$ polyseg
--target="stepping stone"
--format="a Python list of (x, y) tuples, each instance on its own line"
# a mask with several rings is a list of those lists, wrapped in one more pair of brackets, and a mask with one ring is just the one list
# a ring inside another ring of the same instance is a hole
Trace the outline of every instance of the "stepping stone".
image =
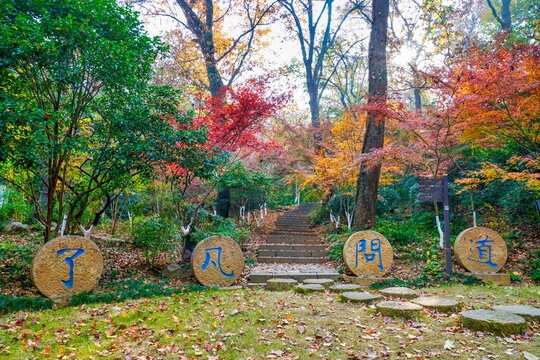
[(366, 304), (370, 304), (378, 300), (383, 297), (381, 295), (368, 293), (356, 292), (342, 292), (341, 297), (342, 301), (347, 301), (358, 302)]
[(423, 307), (436, 310), (440, 312), (451, 312), (459, 309), (461, 304), (458, 300), (451, 298), (446, 298), (435, 296), (430, 296), (428, 297), (420, 297), (411, 301), (414, 303), (423, 306)]
[(420, 316), (420, 311), (424, 308), (421, 306), (410, 302), (392, 301), (384, 301), (376, 304), (377, 309), (381, 312), (382, 315), (390, 317), (397, 317), (414, 318)]
[(247, 286), (248, 288), (253, 289), (260, 289), (265, 288), (266, 284), (267, 283), (248, 283)]
[(325, 291), (325, 287), (319, 284), (304, 284), (296, 287), (295, 290), (296, 292), (304, 294), (310, 294), (314, 292), (323, 292)]
[(386, 288), (379, 291), (379, 293), (385, 296), (393, 297), (398, 298), (407, 298), (412, 299), (417, 297), (418, 295), (416, 291), (406, 287), (389, 287), (391, 288)]
[(356, 291), (361, 289), (361, 286), (354, 284), (336, 284), (338, 285), (334, 285), (329, 288), (332, 292), (339, 293), (354, 291)]
[(266, 289), (272, 291), (285, 291), (289, 290), (294, 286), (298, 284), (298, 280), (284, 278), (280, 278), (278, 279), (269, 279), (266, 283)]
[(472, 330), (492, 332), (496, 334), (503, 334), (507, 335), (514, 334), (521, 334), (528, 328), (525, 319), (520, 316), (505, 311), (483, 310), (462, 311), (461, 317), (461, 321), (464, 327)]
[(219, 287), (219, 290), (241, 290), (243, 289), (242, 286), (228, 286), (224, 287)]
[(529, 321), (540, 322), (540, 309), (532, 306), (522, 305), (499, 305), (497, 306), (493, 306), (493, 310), (500, 311), (506, 311), (522, 317)]
[(316, 284), (321, 285), (326, 288), (328, 288), (333, 285), (334, 285), (334, 280), (330, 279), (326, 279), (320, 278), (322, 279), (306, 279), (302, 282), (305, 284)]

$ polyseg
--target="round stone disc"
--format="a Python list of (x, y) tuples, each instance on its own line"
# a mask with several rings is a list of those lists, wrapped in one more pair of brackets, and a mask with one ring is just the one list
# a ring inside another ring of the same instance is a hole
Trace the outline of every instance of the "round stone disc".
[(266, 289), (270, 291), (285, 291), (289, 290), (294, 286), (298, 285), (298, 281), (294, 279), (284, 278), (275, 278), (267, 280), (266, 285)]
[(382, 276), (389, 271), (393, 261), (393, 251), (391, 246), (387, 239), (380, 233), (373, 231), (361, 231), (353, 234), (347, 241), (344, 246), (343, 253), (344, 262), (347, 268), (357, 276), (367, 275), (374, 276)]
[(298, 285), (295, 289), (296, 292), (303, 294), (310, 294), (314, 292), (324, 292), (326, 288), (322, 285), (318, 284), (301, 284), (303, 285)]
[(303, 280), (304, 285), (305, 284), (316, 284), (324, 286), (326, 288), (330, 287), (331, 286), (335, 284), (334, 280), (330, 279), (307, 279)]
[(35, 285), (42, 294), (56, 301), (64, 301), (73, 295), (85, 291), (91, 291), (97, 284), (103, 271), (103, 260), (101, 252), (95, 243), (89, 239), (84, 237), (70, 235), (56, 238), (49, 241), (40, 248), (36, 253), (33, 259), (31, 267), (31, 277)]
[(506, 311), (523, 317), (523, 318), (537, 322), (540, 322), (540, 309), (532, 306), (524, 305), (500, 305), (496, 306), (493, 306), (493, 310), (502, 311)]
[(379, 302), (381, 303), (376, 304), (377, 309), (381, 312), (382, 315), (392, 317), (398, 317), (413, 318), (418, 316), (423, 308), (419, 305), (408, 302), (392, 301)]
[(330, 286), (329, 290), (336, 293), (341, 293), (349, 291), (357, 291), (361, 289), (361, 287), (360, 285), (352, 284), (338, 284)]
[(491, 229), (483, 227), (473, 227), (462, 231), (457, 237), (454, 246), (454, 252), (457, 262), (471, 272), (483, 272), (494, 273), (499, 271), (504, 265), (507, 259), (507, 248), (503, 239), (498, 233)]
[(361, 302), (360, 303), (370, 304), (380, 299), (382, 296), (377, 294), (365, 293), (354, 291), (350, 292), (342, 292), (341, 296), (342, 301)]
[(379, 290), (379, 293), (383, 295), (383, 296), (387, 296), (397, 298), (415, 298), (419, 295), (416, 291), (406, 287), (389, 287), (391, 288), (387, 288)]
[(473, 330), (493, 332), (493, 333), (506, 335), (523, 333), (528, 328), (525, 320), (520, 316), (504, 311), (482, 310), (471, 310), (462, 312), (461, 317), (461, 321), (464, 327)]
[(232, 238), (225, 236), (211, 236), (200, 242), (195, 248), (191, 257), (191, 266), (194, 274), (198, 281), (203, 285), (225, 287), (231, 285), (241, 276), (244, 264), (244, 258), (240, 246)]
[(457, 300), (452, 298), (446, 298), (435, 296), (427, 296), (425, 297), (420, 297), (412, 300), (412, 302), (427, 308), (436, 310), (442, 312), (451, 312), (458, 309), (461, 303)]

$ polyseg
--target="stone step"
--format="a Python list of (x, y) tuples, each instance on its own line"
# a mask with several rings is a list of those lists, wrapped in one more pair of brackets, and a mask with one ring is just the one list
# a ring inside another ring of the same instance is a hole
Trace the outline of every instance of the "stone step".
[(318, 244), (311, 245), (301, 244), (262, 244), (259, 246), (259, 250), (277, 251), (282, 250), (292, 250), (313, 251), (327, 251), (327, 246)]
[(312, 222), (303, 218), (293, 218), (287, 217), (289, 218), (278, 218), (276, 222), (277, 225), (285, 224), (288, 225), (295, 225), (309, 227), (310, 223)]
[(320, 272), (308, 273), (298, 271), (298, 272), (290, 271), (292, 272), (267, 272), (261, 271), (259, 272), (252, 272), (250, 276), (250, 282), (255, 283), (266, 283), (266, 281), (272, 278), (292, 278), (298, 281), (303, 281), (307, 279), (313, 279), (317, 278), (322, 279), (331, 279), (335, 280), (339, 278), (340, 274), (335, 271)]
[(279, 234), (273, 233), (269, 235), (268, 234), (268, 238), (272, 238), (295, 239), (306, 239), (311, 240), (311, 239), (315, 240), (319, 240), (318, 236), (314, 234), (297, 234), (299, 233), (293, 234), (295, 233), (287, 234)]
[(270, 238), (267, 242), (267, 244), (272, 245), (287, 245), (308, 246), (316, 246), (321, 244), (320, 241), (309, 240), (287, 239), (274, 239), (270, 240)]
[(312, 231), (310, 227), (306, 225), (307, 226), (305, 226), (301, 224), (277, 224), (277, 226), (276, 230), (279, 231), (292, 231), (303, 232)]
[(299, 237), (308, 238), (319, 239), (319, 237), (316, 233), (300, 232), (291, 232), (293, 231), (281, 232), (275, 231), (271, 233), (270, 232), (269, 237)]
[(315, 231), (302, 229), (277, 229), (271, 232), (271, 234), (278, 235), (303, 235), (314, 236), (318, 236), (318, 235)]
[(319, 264), (324, 263), (328, 261), (325, 257), (258, 257), (258, 263), (280, 263), (301, 264)]
[(326, 250), (312, 251), (306, 249), (302, 250), (290, 250), (284, 249), (286, 250), (258, 250), (258, 257), (322, 257), (326, 256), (327, 252)]
[(317, 236), (318, 235), (317, 233), (306, 228), (299, 228), (289, 227), (287, 228), (278, 228), (272, 231), (272, 233), (277, 234), (305, 234)]

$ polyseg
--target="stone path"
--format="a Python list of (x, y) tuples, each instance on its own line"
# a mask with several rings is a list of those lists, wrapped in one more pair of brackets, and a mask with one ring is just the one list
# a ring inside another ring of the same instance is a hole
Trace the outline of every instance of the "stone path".
[(309, 264), (323, 263), (327, 261), (326, 256), (326, 247), (321, 241), (316, 232), (310, 228), (310, 220), (308, 216), (309, 212), (315, 207), (315, 204), (300, 204), (293, 210), (279, 216), (276, 223), (277, 227), (268, 237), (267, 243), (259, 246), (258, 263), (286, 263)]
[(330, 267), (318, 264), (258, 264), (252, 268), (249, 280), (252, 283), (265, 283), (268, 279), (275, 278), (290, 278), (295, 279), (298, 281), (302, 281), (308, 279), (337, 279), (340, 275), (336, 270)]
[(290, 278), (300, 281), (307, 279), (336, 279), (341, 275), (333, 268), (322, 265), (328, 261), (326, 257), (327, 249), (315, 231), (310, 228), (309, 212), (314, 208), (316, 204), (300, 204), (293, 210), (279, 216), (276, 223), (277, 227), (268, 237), (267, 243), (260, 245), (258, 252), (258, 264), (251, 269), (250, 283), (263, 283), (272, 278)]

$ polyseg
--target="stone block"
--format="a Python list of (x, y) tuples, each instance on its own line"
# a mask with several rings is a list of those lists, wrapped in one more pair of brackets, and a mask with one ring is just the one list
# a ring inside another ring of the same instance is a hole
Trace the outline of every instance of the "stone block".
[(410, 302), (392, 301), (379, 302), (381, 303), (376, 304), (377, 309), (381, 312), (382, 315), (390, 317), (402, 317), (410, 319), (411, 318), (417, 318), (420, 314), (421, 310), (423, 310), (422, 306)]
[(275, 278), (273, 279), (269, 279), (266, 283), (266, 289), (270, 291), (286, 291), (291, 289), (298, 284), (298, 281), (294, 279), (286, 278)]
[(511, 282), (511, 278), (510, 274), (500, 273), (465, 273), (468, 275), (476, 277), (482, 281), (485, 282), (493, 283), (494, 285), (503, 286), (509, 286)]
[(391, 288), (387, 288), (379, 290), (379, 293), (385, 296), (397, 298), (408, 298), (410, 299), (415, 298), (419, 295), (416, 291), (406, 287), (389, 287)]
[(483, 310), (462, 311), (461, 317), (461, 321), (464, 327), (472, 330), (490, 332), (500, 335), (522, 334), (524, 332), (528, 329), (525, 319), (520, 316), (505, 311)]

